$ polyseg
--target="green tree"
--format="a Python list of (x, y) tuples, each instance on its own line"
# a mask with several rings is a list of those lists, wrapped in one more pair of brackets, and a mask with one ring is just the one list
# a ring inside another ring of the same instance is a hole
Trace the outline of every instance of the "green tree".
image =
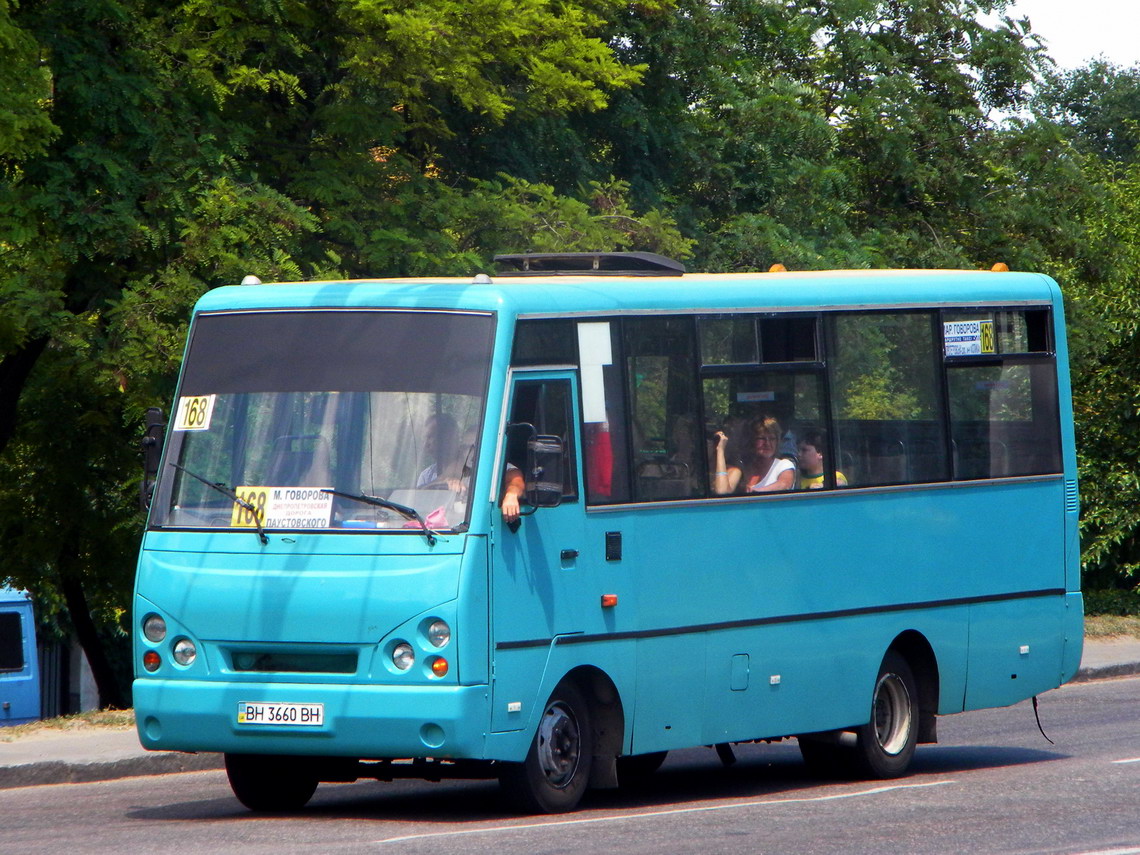
[[(640, 74), (598, 36), (605, 17), (624, 6), (614, 0), (579, 3), (397, 0), (180, 0), (0, 0), (0, 118), (0, 535), (9, 559), (4, 572), (69, 618), (93, 666), (104, 704), (126, 700), (99, 643), (125, 615), (137, 525), (135, 438), (144, 406), (169, 401), (190, 305), (204, 290), (256, 273), (268, 282), (324, 275), (377, 275), (464, 270), (498, 250), (478, 241), (479, 224), (456, 219), (464, 204), (573, 209), (538, 186), (512, 200), (501, 189), (449, 180), (437, 152), (473, 117), (492, 126), (519, 116), (600, 109), (611, 91), (634, 84)], [(626, 223), (607, 231), (614, 246), (657, 237), (684, 248), (667, 219), (653, 212), (634, 216), (616, 184), (611, 211), (571, 209), (578, 222)], [(516, 238), (525, 214), (513, 209), (501, 215), (507, 237)]]

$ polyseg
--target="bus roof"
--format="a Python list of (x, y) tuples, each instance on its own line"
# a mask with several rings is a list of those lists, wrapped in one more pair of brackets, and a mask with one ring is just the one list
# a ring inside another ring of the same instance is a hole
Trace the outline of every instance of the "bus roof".
[(709, 274), (693, 273), (678, 277), (587, 275), (561, 276), (506, 276), (455, 278), (377, 279), (227, 286), (214, 289), (199, 299), (196, 312), (307, 308), (440, 308), (498, 312), (526, 316), (613, 314), (625, 312), (713, 312), (843, 308), (893, 308), (980, 303), (992, 305), (1049, 304), (1060, 299), (1056, 282), (1043, 274), (957, 270), (838, 270), (809, 272)]

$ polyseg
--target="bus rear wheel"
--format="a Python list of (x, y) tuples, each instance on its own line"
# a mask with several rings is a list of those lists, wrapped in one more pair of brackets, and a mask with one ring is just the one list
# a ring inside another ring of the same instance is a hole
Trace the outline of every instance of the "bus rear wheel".
[(249, 755), (228, 753), (224, 755), (227, 776), (234, 794), (245, 807), (257, 812), (283, 812), (299, 810), (306, 805), (317, 788), (318, 778), (303, 758), (272, 755)]
[(592, 762), (593, 742), (589, 707), (579, 689), (572, 682), (563, 682), (557, 687), (546, 704), (525, 762), (505, 764), (500, 776), (500, 783), (507, 800), (519, 810), (531, 813), (557, 813), (573, 810), (579, 802), (588, 784)]
[(855, 730), (856, 740), (854, 759), (858, 771), (868, 777), (881, 779), (899, 777), (906, 773), (912, 760), (917, 743), (919, 715), (917, 685), (908, 661), (896, 651), (890, 649), (881, 664), (873, 692), (870, 721)]

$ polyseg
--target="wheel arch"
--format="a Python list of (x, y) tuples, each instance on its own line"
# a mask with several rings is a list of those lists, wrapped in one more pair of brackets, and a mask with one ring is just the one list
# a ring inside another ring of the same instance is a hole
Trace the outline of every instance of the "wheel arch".
[(940, 681), (937, 658), (927, 638), (921, 633), (915, 630), (907, 630), (896, 637), (888, 649), (897, 652), (905, 658), (910, 666), (918, 687), (919, 725), (918, 742), (925, 744), (937, 742), (936, 725), (936, 716), (939, 704)]
[(590, 717), (593, 740), (593, 760), (589, 785), (593, 788), (608, 789), (618, 787), (616, 760), (622, 752), (625, 739), (625, 722), (624, 707), (617, 686), (608, 674), (596, 666), (582, 665), (573, 669), (564, 676), (560, 682), (573, 681), (586, 698), (590, 706)]

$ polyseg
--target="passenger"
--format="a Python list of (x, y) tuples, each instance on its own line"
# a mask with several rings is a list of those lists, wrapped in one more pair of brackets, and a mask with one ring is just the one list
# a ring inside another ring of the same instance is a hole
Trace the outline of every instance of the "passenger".
[(795, 462), (776, 456), (782, 434), (778, 421), (772, 416), (761, 416), (751, 423), (752, 447), (750, 457), (739, 467), (727, 464), (724, 450), (729, 438), (723, 432), (719, 432), (713, 481), (713, 491), (719, 495), (727, 495), (738, 491), (746, 493), (783, 491), (793, 489), (795, 485)]
[(724, 495), (732, 493), (739, 480), (740, 467), (728, 465), (726, 459), (727, 448), (729, 444), (729, 436), (723, 429), (715, 432), (716, 442), (713, 458), (713, 466), (712, 489), (715, 494)]
[[(820, 489), (825, 486), (824, 469), (824, 450), (826, 446), (822, 431), (812, 428), (807, 428), (798, 444), (798, 458), (800, 469), (799, 489)], [(835, 483), (837, 487), (847, 486), (847, 479), (841, 471), (835, 471)]]

